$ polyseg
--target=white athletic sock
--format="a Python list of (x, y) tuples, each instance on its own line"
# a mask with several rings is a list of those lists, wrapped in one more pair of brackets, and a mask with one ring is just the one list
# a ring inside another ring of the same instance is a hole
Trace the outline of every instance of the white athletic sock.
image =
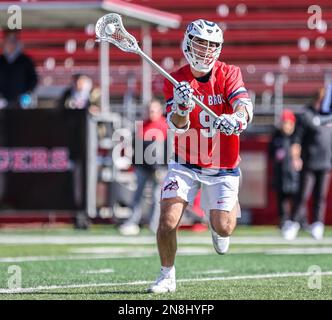
[(166, 276), (167, 275), (175, 276), (175, 269), (174, 265), (170, 267), (167, 267), (161, 266), (161, 273)]

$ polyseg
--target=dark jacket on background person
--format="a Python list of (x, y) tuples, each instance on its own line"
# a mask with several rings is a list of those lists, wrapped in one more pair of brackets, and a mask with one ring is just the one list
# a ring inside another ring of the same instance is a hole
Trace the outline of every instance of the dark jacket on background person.
[[(326, 203), (330, 177), (332, 154), (332, 127), (325, 125), (320, 125), (320, 121), (316, 121), (318, 117), (324, 120), (324, 116), (320, 115), (318, 108), (316, 109), (312, 106), (305, 108), (297, 123), (295, 131), (295, 142), (301, 146), (301, 156), (303, 163), (300, 180), (300, 187), (295, 202), (292, 220), (300, 224), (303, 228), (311, 230), (308, 225), (310, 221), (307, 207), (310, 196), (312, 196), (312, 226), (317, 223), (324, 224), (326, 208)], [(312, 235), (317, 239), (323, 235)]]
[(299, 185), (299, 172), (294, 169), (292, 163), (291, 150), (291, 146), (294, 141), (294, 135), (289, 136), (284, 134), (280, 129), (277, 129), (273, 135), (272, 139), (269, 146), (269, 155), (273, 162), (273, 185), (275, 189), (279, 192), (287, 194), (293, 194), (297, 192)]
[(71, 88), (67, 88), (63, 93), (58, 103), (58, 108), (61, 109), (87, 109), (90, 105), (90, 103), (89, 96), (86, 97), (86, 99), (80, 101), (82, 102), (78, 105), (74, 105), (76, 104), (72, 103), (73, 101), (72, 97), (75, 90), (74, 88), (70, 87)]
[(316, 125), (315, 118), (316, 116), (320, 116), (320, 113), (311, 106), (305, 108), (303, 114), (300, 115), (296, 128), (294, 138), (294, 142), (300, 144), (302, 149), (301, 154), (303, 162), (303, 169), (312, 170), (331, 170), (332, 154), (332, 127)]
[(15, 60), (10, 63), (4, 55), (0, 55), (0, 94), (9, 102), (18, 102), (19, 96), (25, 93), (33, 91), (37, 84), (38, 80), (34, 65), (32, 61), (28, 56), (23, 53), (19, 53)]

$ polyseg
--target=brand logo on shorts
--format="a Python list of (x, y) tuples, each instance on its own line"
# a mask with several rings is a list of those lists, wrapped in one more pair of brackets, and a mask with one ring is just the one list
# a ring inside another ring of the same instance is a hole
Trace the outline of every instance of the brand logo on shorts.
[(218, 199), (217, 204), (221, 204), (225, 202), (223, 200), (219, 200)]
[(178, 182), (176, 181), (172, 181), (166, 185), (163, 190), (165, 191), (168, 190), (177, 190), (179, 189)]

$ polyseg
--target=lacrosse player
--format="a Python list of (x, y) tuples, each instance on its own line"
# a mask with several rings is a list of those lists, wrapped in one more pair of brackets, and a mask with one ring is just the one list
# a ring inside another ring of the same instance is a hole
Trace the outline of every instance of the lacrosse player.
[[(157, 240), (161, 264), (160, 276), (148, 291), (154, 293), (175, 292), (176, 286), (175, 269), (174, 265), (177, 246), (176, 230), (184, 210), (187, 205), (192, 203), (199, 189), (201, 188), (201, 205), (208, 217), (214, 248), (218, 254), (224, 254), (228, 251), (229, 243), (229, 238), (235, 228), (237, 215), (240, 209), (238, 202), (238, 194), (240, 177), (239, 136), (247, 127), (253, 116), (253, 106), (243, 82), (240, 69), (235, 66), (218, 61), (223, 43), (223, 32), (216, 23), (200, 19), (189, 24), (185, 33), (182, 47), (183, 53), (188, 63), (171, 75), (180, 83), (174, 87), (168, 80), (165, 81), (164, 93), (167, 104), (166, 108), (168, 126), (174, 133), (174, 157), (169, 161), (168, 174), (163, 185), (161, 197), (161, 214), (157, 236)], [(219, 116), (214, 120), (208, 113), (195, 104), (192, 99), (193, 94)]]

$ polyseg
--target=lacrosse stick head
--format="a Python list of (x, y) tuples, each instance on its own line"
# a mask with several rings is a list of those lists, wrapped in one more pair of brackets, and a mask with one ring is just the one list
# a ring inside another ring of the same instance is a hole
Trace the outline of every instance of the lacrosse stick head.
[(137, 42), (135, 38), (127, 32), (123, 25), (121, 16), (119, 14), (111, 13), (105, 15), (98, 20), (95, 27), (95, 32), (97, 39), (96, 41), (106, 41), (113, 44), (122, 50), (128, 52), (138, 53), (140, 49)]

